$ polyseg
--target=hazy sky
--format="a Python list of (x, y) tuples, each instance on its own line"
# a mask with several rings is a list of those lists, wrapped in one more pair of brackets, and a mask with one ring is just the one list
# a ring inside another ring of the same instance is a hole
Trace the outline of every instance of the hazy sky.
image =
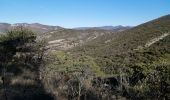
[(170, 0), (0, 0), (0, 22), (17, 23), (27, 22), (28, 23), (34, 23), (36, 22), (44, 24), (53, 25), (57, 25), (70, 28), (73, 27), (92, 26), (117, 25), (129, 25), (134, 26), (161, 16), (165, 15), (170, 14)]

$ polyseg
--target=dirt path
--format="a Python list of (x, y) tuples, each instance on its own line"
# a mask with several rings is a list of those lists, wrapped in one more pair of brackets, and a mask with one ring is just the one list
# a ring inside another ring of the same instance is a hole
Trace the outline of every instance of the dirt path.
[(161, 40), (169, 35), (169, 33), (166, 33), (156, 38), (152, 39), (148, 42), (146, 43), (144, 47), (149, 47), (153, 44)]

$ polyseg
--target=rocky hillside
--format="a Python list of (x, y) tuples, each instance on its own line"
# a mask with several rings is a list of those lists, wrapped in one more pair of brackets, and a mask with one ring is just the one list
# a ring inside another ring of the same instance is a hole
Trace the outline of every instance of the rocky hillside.
[(67, 50), (77, 46), (80, 46), (99, 37), (107, 34), (114, 34), (114, 32), (105, 30), (98, 30), (100, 29), (96, 30), (92, 29), (85, 30), (81, 30), (65, 29), (59, 29), (59, 30), (48, 32), (44, 34), (39, 36), (39, 37), (44, 38), (45, 38), (48, 43), (48, 44), (47, 48), (51, 50)]
[[(82, 36), (85, 38), (78, 38), (84, 41), (82, 45), (78, 45), (72, 46), (75, 48), (69, 49), (67, 53), (59, 52), (53, 55), (57, 56), (58, 54), (57, 60), (62, 62), (60, 63), (54, 63), (54, 67), (50, 68), (50, 74), (56, 72), (60, 65), (61, 71), (65, 67), (64, 71), (69, 69), (71, 72), (75, 72), (71, 70), (75, 67), (77, 71), (77, 69), (82, 67), (86, 69), (87, 66), (93, 69), (93, 73), (98, 77), (93, 79), (97, 83), (93, 86), (101, 82), (101, 84), (97, 87), (103, 87), (107, 90), (98, 89), (95, 91), (100, 91), (102, 94), (104, 90), (108, 92), (105, 92), (109, 99), (114, 100), (116, 99), (115, 95), (120, 96), (120, 100), (127, 98), (129, 100), (148, 100), (157, 99), (161, 100), (163, 98), (169, 100), (170, 88), (170, 54), (170, 15), (162, 17), (140, 25), (128, 30), (121, 32), (113, 32), (113, 34), (108, 31), (108, 34), (101, 31), (92, 30), (88, 30), (90, 33), (90, 37), (94, 32), (94, 38), (92, 36), (90, 41), (85, 41), (88, 39), (88, 35), (85, 35), (82, 30), (77, 33), (79, 31), (71, 30), (67, 30), (67, 34), (69, 33), (71, 36), (75, 37), (72, 33), (77, 34), (76, 36)], [(54, 36), (49, 36), (49, 44), (58, 43), (66, 40), (61, 37), (56, 40), (51, 38)], [(69, 54), (74, 57), (70, 59), (71, 61), (68, 56)], [(80, 65), (81, 60), (86, 65)], [(99, 96), (104, 100), (106, 100), (106, 97)], [(74, 60), (78, 58), (81, 58), (75, 62), (71, 60)], [(81, 71), (89, 74), (90, 71)], [(61, 56), (62, 60), (58, 60)], [(66, 30), (62, 33), (65, 34)], [(83, 31), (87, 33), (87, 30), (86, 30)], [(92, 74), (88, 76), (93, 76)], [(56, 71), (53, 70), (56, 68)], [(73, 64), (69, 63), (72, 62)], [(77, 76), (80, 77), (80, 75)]]
[[(0, 81), (0, 96), (4, 100), (15, 100), (36, 100), (38, 99), (51, 100), (55, 99), (60, 100), (86, 100), (116, 100), (114, 99), (122, 100), (170, 100), (170, 24), (170, 15), (162, 17), (140, 25), (128, 30), (120, 32), (119, 31), (115, 32), (109, 30), (97, 29), (91, 29), (79, 30), (49, 27), (37, 24), (35, 24), (34, 28), (50, 29), (47, 32), (45, 31), (35, 37), (35, 33), (27, 30), (28, 29), (22, 30), (25, 28), (17, 27), (18, 30), (9, 31), (5, 34), (1, 35), (0, 40), (0, 47), (1, 53), (0, 66), (4, 69), (0, 69), (3, 73), (0, 77), (2, 77)], [(44, 46), (41, 42), (37, 41), (37, 37), (43, 40), (44, 38), (47, 42), (46, 48), (49, 52), (44, 51)], [(22, 25), (29, 28), (26, 23)], [(7, 28), (8, 24), (6, 24)], [(17, 26), (19, 25), (12, 25)], [(57, 52), (50, 52), (55, 51)]]

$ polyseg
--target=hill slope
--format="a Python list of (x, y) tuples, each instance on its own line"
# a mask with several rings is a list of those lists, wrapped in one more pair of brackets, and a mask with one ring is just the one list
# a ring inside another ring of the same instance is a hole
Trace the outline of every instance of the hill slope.
[(67, 50), (71, 48), (85, 44), (85, 43), (93, 40), (100, 36), (103, 36), (105, 34), (113, 34), (115, 33), (111, 31), (101, 30), (97, 29), (99, 30), (90, 29), (86, 30), (81, 30), (65, 29), (61, 29), (59, 30), (48, 32), (42, 35), (40, 35), (40, 38), (45, 38), (48, 43), (48, 44), (47, 48), (51, 50)]
[(95, 58), (97, 63), (101, 68), (101, 70), (110, 75), (116, 73), (118, 68), (125, 66), (128, 68), (129, 67), (131, 68), (135, 66), (141, 65), (147, 65), (152, 62), (156, 61), (161, 57), (163, 57), (168, 54), (169, 56), (170, 52), (170, 15), (169, 15), (162, 17), (149, 22), (145, 23), (126, 31), (114, 34), (106, 34), (91, 41), (90, 41), (83, 45), (72, 49), (71, 52), (77, 55), (87, 55)]
[(104, 55), (104, 56), (108, 55), (108, 56), (112, 54), (112, 55), (124, 52), (132, 51), (137, 48), (142, 47), (144, 47), (147, 42), (150, 41), (155, 38), (159, 37), (164, 34), (170, 32), (170, 15), (168, 15), (163, 17), (162, 17), (138, 26), (133, 28), (126, 31), (120, 32), (116, 34), (111, 34), (107, 35), (107, 34), (101, 37), (99, 37), (82, 46), (75, 49), (75, 51), (79, 51), (80, 53), (84, 52), (86, 54), (94, 56), (99, 56)]

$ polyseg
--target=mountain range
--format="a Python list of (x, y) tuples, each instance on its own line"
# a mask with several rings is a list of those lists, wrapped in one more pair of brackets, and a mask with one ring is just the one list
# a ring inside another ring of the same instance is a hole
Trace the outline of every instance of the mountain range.
[(4, 23), (0, 23), (0, 33), (2, 33), (15, 27), (19, 26), (23, 26), (31, 30), (37, 34), (39, 38), (45, 38), (49, 44), (47, 47), (48, 49), (57, 50), (66, 50), (74, 47), (78, 45), (81, 45), (96, 38), (105, 34), (113, 34), (117, 32), (123, 31), (132, 28), (129, 26), (112, 26), (94, 27), (89, 27), (75, 28), (71, 29), (65, 28), (58, 26), (45, 25), (37, 23), (27, 24), (29, 23), (18, 23), (12, 24)]
[[(122, 100), (170, 100), (170, 25), (170, 14), (133, 27), (123, 26), (83, 27), (70, 29), (57, 26), (44, 25), (37, 23), (30, 24), (26, 23), (15, 23), (17, 24), (0, 23), (0, 29), (1, 33), (5, 33), (5, 31), (15, 28), (17, 26), (23, 26), (38, 34), (36, 39), (35, 35), (30, 31), (20, 29), (8, 32), (8, 34), (1, 34), (1, 44), (0, 48), (1, 52), (1, 67), (5, 66), (10, 73), (11, 80), (8, 87), (7, 92), (9, 100), (15, 100), (9, 98), (14, 98), (18, 100), (35, 100), (33, 98), (44, 98), (44, 89), (51, 95), (62, 100), (67, 100), (71, 92), (71, 99), (75, 97), (77, 100), (106, 100), (113, 100), (117, 99)], [(0, 79), (0, 85), (3, 87), (4, 76), (2, 76), (2, 82)], [(5, 89), (1, 89), (0, 94), (0, 98), (4, 97), (2, 94)], [(79, 98), (77, 99), (76, 94), (85, 98), (83, 99)], [(45, 42), (38, 41), (36, 40), (44, 40)], [(52, 99), (43, 99), (46, 100), (54, 100)], [(78, 89), (79, 92), (75, 93)], [(26, 35), (22, 34), (25, 32)]]
[(93, 29), (97, 29), (95, 30), (99, 29), (103, 30), (107, 30), (115, 32), (120, 32), (125, 30), (128, 29), (132, 28), (132, 26), (125, 26), (119, 25), (117, 26), (108, 26), (94, 27), (82, 27), (74, 28), (74, 29), (78, 30), (82, 30)]
[(62, 27), (58, 26), (45, 25), (37, 23), (31, 23), (33, 24), (25, 23), (17, 23), (13, 24), (5, 23), (0, 23), (0, 32), (4, 32), (14, 27), (18, 26), (22, 26), (27, 27), (27, 28), (32, 30), (33, 31), (37, 33), (43, 33), (55, 30), (60, 29), (62, 29)]
[[(36, 32), (40, 33), (44, 33), (57, 30), (59, 29), (63, 29), (63, 27), (58, 26), (46, 25), (38, 23), (30, 23), (32, 24), (26, 23), (17, 23), (13, 24), (5, 23), (0, 23), (0, 32), (4, 32), (6, 31), (12, 27), (19, 26), (23, 26), (28, 28)], [(132, 28), (130, 27), (132, 26), (124, 26), (118, 25), (120, 26), (110, 26), (94, 27), (81, 27), (73, 28), (71, 29), (80, 30), (106, 30), (115, 32), (122, 31), (128, 29)], [(64, 28), (67, 29), (69, 28)]]

